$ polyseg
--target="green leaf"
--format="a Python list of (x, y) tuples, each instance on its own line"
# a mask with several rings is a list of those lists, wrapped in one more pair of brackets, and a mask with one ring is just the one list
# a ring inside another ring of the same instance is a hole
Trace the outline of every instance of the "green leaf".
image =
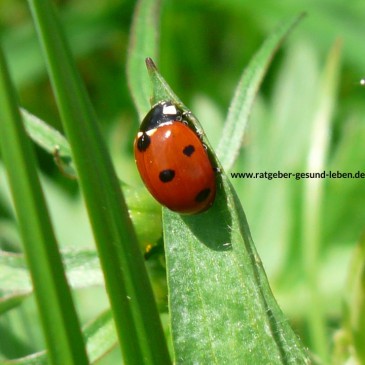
[(277, 50), (285, 38), (303, 17), (304, 13), (282, 23), (265, 41), (259, 50), (252, 59), (242, 75), (235, 92), (226, 120), (223, 132), (216, 153), (225, 169), (229, 170), (233, 165), (241, 147), (245, 129), (258, 89)]
[(0, 140), (2, 155), (7, 172), (19, 225), (23, 240), (24, 248), (34, 287), (40, 316), (52, 364), (87, 364), (87, 358), (78, 321), (64, 273), (62, 264), (46, 205), (36, 170), (35, 157), (21, 119), (16, 102), (15, 92), (12, 86), (3, 54), (0, 49)]
[[(65, 266), (68, 282), (71, 287), (75, 289), (85, 288), (93, 286), (100, 286), (104, 284), (103, 278), (97, 254), (95, 250), (89, 249), (74, 249), (62, 252), (62, 260)], [(1, 303), (5, 303), (9, 300), (13, 300), (18, 296), (21, 300), (27, 295), (32, 293), (33, 289), (25, 259), (23, 255), (0, 251), (0, 287)]]
[(164, 233), (167, 264), (172, 332), (177, 363), (197, 363), (298, 364), (310, 363), (299, 340), (291, 329), (273, 297), (265, 274), (251, 238), (245, 216), (227, 178), (223, 175), (215, 204), (209, 211), (196, 217), (183, 217), (164, 209)]
[(129, 86), (138, 112), (139, 117), (141, 120), (150, 108), (149, 99), (151, 94), (151, 90), (147, 72), (144, 67), (144, 60), (148, 57), (156, 58), (158, 46), (157, 45), (159, 18), (159, 0), (138, 0), (133, 19), (127, 63), (127, 73)]
[(48, 152), (52, 154), (54, 153), (56, 146), (58, 146), (60, 155), (66, 157), (71, 158), (71, 150), (69, 144), (64, 136), (59, 132), (50, 126), (42, 120), (21, 107), (20, 111), (24, 120), (26, 130), (30, 137), (41, 147)]
[(129, 364), (168, 364), (170, 360), (156, 305), (144, 262), (120, 187), (111, 162), (96, 116), (79, 75), (70, 56), (70, 51), (57, 17), (49, 0), (30, 0), (29, 3), (43, 49), (65, 132), (71, 147), (74, 162), (77, 170), (78, 180), (84, 196), (92, 226), (115, 322), (120, 345), (125, 362)]
[[(87, 351), (92, 364), (96, 362), (102, 357), (113, 349), (117, 344), (117, 338), (113, 319), (111, 311), (106, 311), (100, 315), (90, 323), (83, 328), (83, 333), (87, 347)], [(48, 365), (48, 359), (47, 352), (42, 351), (25, 357), (6, 361), (0, 361), (0, 365)]]
[(75, 170), (72, 163), (71, 150), (68, 142), (62, 134), (55, 129), (51, 127), (46, 123), (44, 121), (25, 110), (22, 107), (20, 110), (25, 123), (26, 131), (33, 141), (46, 151), (58, 158), (57, 163), (62, 163), (61, 167), (63, 171), (72, 176), (75, 176)]
[[(207, 211), (199, 215), (185, 216), (163, 209), (164, 236), (169, 292), (169, 303), (175, 359), (176, 364), (196, 363), (207, 364), (309, 364), (310, 360), (303, 346), (289, 325), (273, 296), (260, 260), (252, 240), (246, 218), (235, 192), (223, 170), (217, 177), (217, 195), (214, 205)], [(154, 91), (154, 101), (170, 99), (180, 103), (176, 96), (149, 59), (147, 63), (150, 73)], [(195, 117), (190, 120), (195, 124)]]
[(3, 301), (4, 297), (16, 295), (17, 293), (21, 296), (32, 292), (32, 286), (28, 269), (23, 255), (10, 253), (2, 251), (0, 251), (0, 293)]
[(160, 205), (155, 201), (145, 187), (136, 188), (132, 188), (128, 186), (124, 186), (123, 190), (125, 194), (126, 200), (130, 214), (130, 216), (136, 228), (138, 239), (144, 249), (147, 244), (152, 244), (162, 237), (161, 209)]

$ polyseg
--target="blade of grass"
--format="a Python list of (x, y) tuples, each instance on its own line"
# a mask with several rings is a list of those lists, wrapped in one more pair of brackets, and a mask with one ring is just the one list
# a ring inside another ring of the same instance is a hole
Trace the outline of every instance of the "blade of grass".
[[(169, 303), (175, 359), (176, 364), (198, 363), (207, 364), (310, 364), (308, 356), (300, 341), (290, 327), (273, 296), (260, 260), (253, 243), (245, 216), (234, 190), (222, 169), (217, 179), (217, 196), (214, 205), (207, 211), (201, 214), (192, 216), (182, 216), (163, 208), (164, 237), (169, 291)], [(150, 71), (154, 92), (153, 102), (169, 99), (181, 104), (149, 59), (147, 65)]]
[[(62, 7), (60, 14), (65, 23), (66, 33), (72, 40), (71, 46), (77, 58), (86, 57), (101, 49), (109, 47), (116, 31), (120, 31), (121, 27), (119, 21), (115, 20), (115, 15), (116, 7), (107, 2), (99, 3), (101, 6), (93, 7), (89, 7), (87, 11), (79, 7), (77, 2), (72, 2), (66, 7)], [(10, 70), (15, 84), (20, 88), (43, 79), (45, 74), (45, 68), (31, 21), (25, 19), (18, 23), (16, 27), (4, 27), (2, 31), (3, 47), (8, 57)]]
[[(310, 293), (312, 305), (309, 308), (308, 319), (310, 335), (314, 350), (322, 359), (326, 364), (329, 360), (329, 353), (325, 325), (324, 310), (318, 285), (318, 280), (320, 265), (320, 251), (321, 231), (322, 227), (321, 218), (322, 214), (324, 181), (323, 179), (305, 179), (303, 203), (303, 226), (307, 227), (303, 232), (303, 261)], [(317, 113), (314, 118), (311, 140), (312, 142), (309, 150), (307, 166), (307, 172), (320, 172), (324, 170), (329, 147), (329, 139), (332, 116), (335, 106), (335, 98), (340, 67), (341, 42), (336, 42), (329, 54), (325, 69), (323, 73), (319, 92)]]
[(124, 199), (93, 110), (71, 57), (70, 52), (54, 9), (50, 1), (40, 0), (29, 0), (30, 6), (42, 45), (52, 83), (65, 131), (72, 149), (73, 158), (77, 171), (81, 188), (85, 199), (97, 246), (102, 268), (116, 326), (124, 361), (129, 364), (169, 364), (170, 360), (159, 317), (144, 263)]
[(239, 152), (242, 142), (246, 125), (259, 87), (274, 56), (279, 47), (286, 37), (305, 15), (301, 14), (284, 22), (267, 38), (259, 50), (251, 60), (248, 66), (243, 73), (237, 87), (229, 109), (221, 139), (217, 148), (216, 153), (223, 167), (228, 170), (232, 167)]
[(129, 86), (137, 109), (140, 121), (150, 108), (149, 100), (151, 93), (150, 84), (148, 80), (148, 75), (144, 66), (144, 60), (148, 57), (156, 58), (157, 54), (157, 45), (159, 18), (158, 14), (160, 2), (159, 0), (138, 0), (133, 18), (127, 63), (127, 74)]
[(53, 231), (36, 170), (35, 158), (29, 141), (26, 135), (16, 103), (15, 93), (12, 87), (3, 55), (0, 49), (0, 134), (1, 148), (13, 197), (24, 244), (24, 248), (31, 274), (41, 320), (52, 364), (87, 364), (88, 362), (79, 324), (73, 304), (70, 291), (68, 287)]
[(345, 314), (346, 322), (346, 328), (351, 335), (352, 345), (355, 350), (355, 356), (359, 364), (365, 364), (365, 350), (364, 346), (365, 336), (365, 235), (363, 235), (353, 253), (346, 288)]
[(91, 362), (93, 363), (97, 362), (100, 358), (112, 350), (117, 344), (117, 337), (115, 329), (115, 325), (113, 319), (112, 312), (108, 310), (104, 312), (92, 321), (86, 325), (83, 331), (87, 344), (88, 352), (90, 355)]

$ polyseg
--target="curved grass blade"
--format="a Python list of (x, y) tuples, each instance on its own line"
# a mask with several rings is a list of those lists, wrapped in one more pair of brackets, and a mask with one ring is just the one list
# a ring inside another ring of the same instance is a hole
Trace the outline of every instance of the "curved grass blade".
[(7, 296), (1, 296), (0, 301), (0, 315), (16, 307), (22, 303), (24, 299), (25, 299), (30, 295), (30, 291), (29, 293), (22, 292), (22, 293), (11, 294)]
[[(25, 259), (23, 255), (0, 251), (0, 312), (3, 305), (14, 300), (18, 297), (22, 299), (33, 292), (33, 289)], [(73, 249), (61, 253), (69, 285), (74, 289), (78, 289), (96, 286), (103, 286), (104, 282), (96, 250), (88, 249)]]
[[(90, 363), (93, 364), (113, 349), (117, 344), (117, 338), (113, 319), (111, 311), (106, 311), (99, 316), (83, 328), (83, 334), (87, 345), (87, 349), (90, 359)], [(42, 351), (32, 355), (12, 360), (4, 361), (0, 361), (0, 365), (48, 365), (48, 355), (46, 351)]]
[(346, 288), (345, 314), (346, 322), (346, 330), (350, 333), (351, 343), (350, 353), (354, 354), (359, 364), (365, 363), (365, 351), (364, 347), (365, 335), (365, 236), (364, 234), (353, 253)]
[[(176, 364), (198, 363), (205, 364), (309, 364), (310, 360), (303, 346), (291, 328), (273, 296), (265, 273), (251, 237), (245, 215), (233, 188), (222, 169), (217, 179), (217, 196), (214, 205), (207, 211), (199, 215), (185, 216), (163, 209), (164, 236), (169, 293), (169, 303), (174, 351)], [(169, 99), (179, 103), (173, 92), (163, 79), (152, 62), (148, 60), (147, 64), (150, 72), (154, 91), (153, 102)]]
[(43, 49), (56, 98), (67, 137), (72, 149), (73, 158), (90, 218), (105, 279), (106, 286), (114, 317), (124, 361), (129, 364), (169, 364), (170, 360), (155, 301), (144, 263), (126, 205), (95, 115), (81, 80), (77, 72), (57, 17), (49, 0), (30, 0), (29, 3)]
[(48, 365), (48, 359), (45, 351), (41, 351), (24, 357), (10, 360), (0, 360), (0, 365)]
[[(325, 187), (323, 179), (306, 179), (304, 185), (303, 216), (304, 221), (303, 226), (311, 229), (304, 229), (303, 238), (303, 247), (305, 247), (302, 257), (307, 279), (312, 306), (310, 306), (307, 314), (308, 320), (308, 330), (315, 352), (325, 363), (329, 361), (329, 351), (327, 341), (324, 312), (318, 280), (320, 268), (321, 237), (324, 195)], [(310, 136), (310, 143), (308, 155), (307, 168), (308, 172), (317, 172), (325, 169), (330, 146), (330, 134), (332, 118), (335, 108), (336, 93), (338, 88), (338, 83), (340, 68), (341, 42), (337, 40), (334, 44), (329, 54), (319, 87), (317, 108), (312, 125), (312, 130)]]
[(157, 40), (158, 36), (159, 14), (160, 0), (139, 0), (136, 6), (133, 19), (127, 62), (127, 74), (129, 87), (137, 109), (139, 117), (141, 120), (150, 108), (149, 102), (149, 98), (151, 94), (151, 89), (146, 70), (144, 66), (144, 61), (147, 56), (155, 58), (157, 57), (158, 44)]
[(265, 41), (259, 50), (251, 60), (248, 66), (243, 73), (236, 89), (224, 126), (224, 129), (216, 153), (224, 168), (228, 170), (232, 167), (239, 152), (242, 142), (246, 125), (253, 105), (256, 94), (274, 55), (285, 38), (303, 17), (304, 13), (294, 17), (280, 25)]
[(36, 164), (32, 149), (22, 123), (16, 102), (15, 93), (12, 87), (3, 55), (0, 49), (0, 139), (2, 153), (7, 170), (9, 184), (11, 188), (27, 260), (36, 294), (37, 304), (52, 364), (87, 364), (88, 362), (75, 309), (73, 305), (71, 294), (67, 284), (61, 260), (38, 177), (36, 171)]

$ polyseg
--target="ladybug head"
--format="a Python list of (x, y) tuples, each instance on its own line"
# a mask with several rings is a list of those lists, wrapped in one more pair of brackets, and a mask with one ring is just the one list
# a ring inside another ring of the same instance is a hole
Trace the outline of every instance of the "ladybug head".
[(140, 131), (144, 132), (149, 130), (154, 129), (163, 124), (176, 121), (182, 121), (183, 112), (171, 101), (161, 101), (153, 106), (147, 114), (143, 120), (140, 127)]

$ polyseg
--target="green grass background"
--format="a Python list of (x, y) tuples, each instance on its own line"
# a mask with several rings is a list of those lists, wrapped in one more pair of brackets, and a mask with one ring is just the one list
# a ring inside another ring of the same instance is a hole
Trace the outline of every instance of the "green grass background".
[[(157, 63), (162, 74), (182, 100), (198, 117), (213, 147), (217, 146), (229, 104), (242, 71), (262, 42), (283, 18), (306, 10), (307, 16), (289, 37), (275, 58), (258, 96), (247, 128), (242, 150), (232, 171), (270, 171), (307, 172), (310, 153), (316, 145), (324, 156), (321, 169), (345, 172), (365, 171), (365, 102), (365, 90), (358, 81), (365, 76), (364, 39), (365, 4), (361, 1), (344, 2), (339, 0), (262, 2), (235, 0), (193, 0), (181, 1), (165, 0), (162, 9), (159, 58)], [(353, 298), (356, 287), (349, 293), (346, 282), (353, 268), (350, 260), (364, 230), (365, 222), (365, 185), (362, 179), (288, 180), (232, 180), (245, 210), (253, 238), (260, 254), (275, 296), (295, 330), (309, 349), (316, 353), (316, 339), (308, 324), (314, 311), (319, 310), (324, 326), (329, 356), (338, 350), (332, 363), (341, 363), (342, 342), (348, 338), (338, 332), (356, 310), (362, 311), (361, 302)], [(126, 75), (127, 46), (135, 1), (117, 1), (56, 1), (80, 72), (102, 125), (119, 178), (133, 188), (141, 185), (133, 160), (132, 142), (138, 128), (139, 121), (128, 90)], [(1, 39), (20, 98), (22, 106), (61, 131), (61, 125), (28, 9), (24, 1), (0, 0), (0, 22)], [(52, 156), (37, 148), (43, 184), (59, 242), (65, 249), (88, 248), (94, 245), (86, 214), (76, 183), (62, 176), (53, 162)], [(32, 298), (28, 298), (21, 306), (0, 317), (0, 356), (7, 358), (20, 357), (44, 348)], [(19, 253), (20, 243), (3, 171), (0, 164), (0, 249)], [(74, 291), (81, 319), (84, 324), (107, 306), (107, 300), (97, 275), (88, 287)], [(166, 292), (162, 266), (157, 258), (149, 263), (160, 310), (166, 312)], [(135, 221), (142, 246), (156, 243), (161, 235), (161, 228), (135, 214)], [(117, 348), (99, 363), (113, 364), (120, 356)], [(138, 204), (131, 193), (126, 197), (134, 211), (138, 211)], [(158, 206), (149, 202), (152, 216), (159, 216)], [(323, 118), (323, 105), (329, 100), (330, 106)], [(336, 80), (332, 80), (327, 76), (331, 66)], [(317, 141), (321, 128), (325, 129), (324, 137)], [(313, 298), (313, 285), (317, 295)]]

